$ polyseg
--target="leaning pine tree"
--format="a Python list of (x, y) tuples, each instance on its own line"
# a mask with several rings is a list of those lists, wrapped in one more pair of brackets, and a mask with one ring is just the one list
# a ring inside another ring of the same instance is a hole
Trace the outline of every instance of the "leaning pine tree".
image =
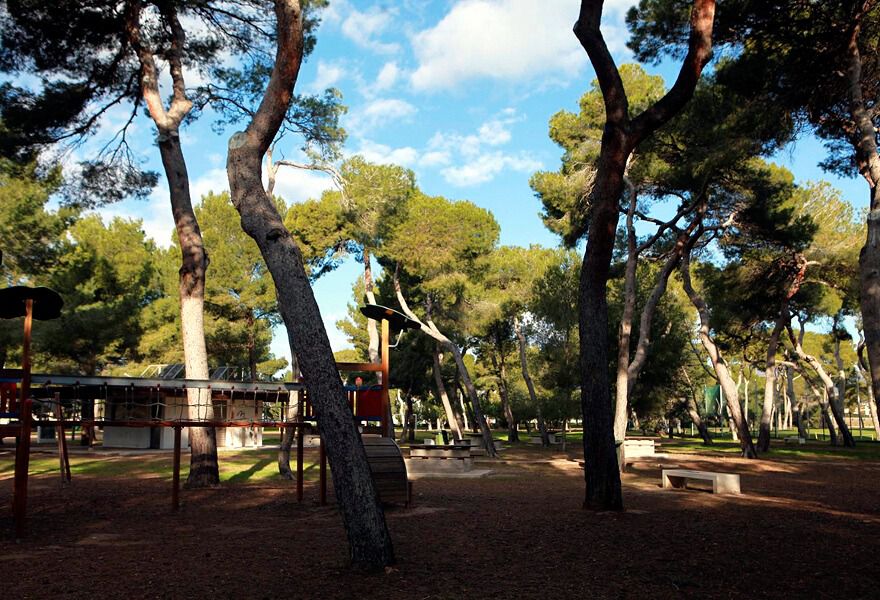
[(233, 135), (229, 141), (227, 166), (232, 202), (240, 213), (242, 226), (258, 245), (276, 286), (280, 314), (289, 332), (292, 353), (296, 356), (325, 441), (335, 490), (348, 538), (352, 563), (358, 568), (379, 569), (394, 562), (393, 548), (362, 443), (348, 407), (331, 348), (311, 286), (303, 265), (302, 255), (262, 183), (262, 160), (287, 116), (304, 52), (303, 13), (298, 0), (275, 0), (277, 48), (268, 83), (258, 107), (244, 130)]

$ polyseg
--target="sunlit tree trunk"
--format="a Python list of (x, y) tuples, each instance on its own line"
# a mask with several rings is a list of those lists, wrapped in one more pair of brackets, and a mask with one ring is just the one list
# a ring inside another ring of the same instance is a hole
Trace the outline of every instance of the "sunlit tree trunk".
[(682, 259), (680, 271), (684, 289), (698, 313), (700, 321), (699, 334), (701, 342), (708, 354), (725, 398), (731, 425), (731, 431), (736, 433), (742, 449), (742, 455), (747, 458), (756, 458), (757, 454), (753, 444), (751, 434), (743, 418), (739, 403), (738, 388), (731, 375), (726, 361), (711, 336), (710, 318), (708, 308), (702, 297), (697, 294), (692, 285), (690, 275), (690, 252), (686, 252)]
[(869, 380), (875, 402), (875, 413), (879, 412), (876, 403), (880, 398), (880, 194), (877, 189), (880, 184), (880, 158), (878, 154), (877, 135), (863, 90), (861, 53), (859, 47), (859, 39), (861, 32), (861, 19), (865, 18), (864, 12), (859, 14), (847, 45), (849, 62), (846, 74), (849, 88), (849, 111), (855, 127), (850, 137), (854, 147), (856, 163), (869, 188), (866, 243), (861, 250), (859, 261), (860, 285), (860, 303), (870, 374)]
[(532, 405), (535, 406), (536, 413), (539, 432), (542, 442), (542, 446), (546, 448), (550, 446), (549, 437), (547, 430), (546, 423), (543, 417), (541, 406), (538, 400), (534, 385), (528, 369), (526, 349), (526, 341), (519, 318), (514, 320), (514, 330), (517, 337), (521, 370), (523, 378), (526, 384)]
[(765, 367), (765, 382), (764, 395), (757, 446), (759, 452), (769, 452), (770, 445), (771, 423), (773, 409), (775, 402), (776, 372), (776, 356), (779, 339), (788, 313), (782, 313), (774, 325), (768, 345)]
[[(855, 441), (845, 421), (842, 406), (842, 400), (838, 401), (837, 397), (839, 390), (820, 362), (813, 356), (806, 353), (803, 348), (802, 343), (804, 335), (804, 327), (801, 323), (800, 333), (796, 339), (791, 327), (788, 328), (789, 338), (796, 354), (800, 360), (806, 362), (819, 377), (824, 387), (824, 393), (823, 410), (830, 410), (832, 417), (829, 421), (829, 431), (832, 427), (831, 421), (837, 424), (841, 439), (839, 440), (845, 447), (855, 447)], [(836, 435), (832, 439), (836, 446), (838, 442)]]
[[(170, 47), (165, 50), (162, 57), (168, 63), (172, 86), (170, 106), (166, 109), (159, 88), (159, 74), (153, 49), (144, 44), (141, 37), (143, 4), (136, 0), (126, 4), (126, 30), (129, 43), (139, 57), (141, 93), (157, 131), (157, 139), (164, 170), (167, 178), (172, 212), (182, 256), (179, 277), (181, 329), (186, 378), (197, 380), (209, 380), (209, 375), (203, 323), (205, 280), (208, 260), (197, 221), (192, 207), (187, 169), (180, 141), (179, 126), (192, 109), (192, 103), (186, 95), (183, 61), (185, 34), (173, 4), (161, 5), (159, 12), (162, 23), (172, 34)], [(189, 427), (189, 440), (191, 455), (187, 487), (201, 487), (220, 483), (214, 427)], [(213, 414), (209, 389), (189, 387), (187, 393), (189, 420), (212, 420)]]
[(463, 439), (462, 431), (459, 427), (458, 422), (444, 384), (440, 367), (442, 359), (442, 354), (440, 351), (438, 341), (433, 358), (433, 373), (439, 397), (447, 417), (447, 419), (455, 441), (459, 441)]

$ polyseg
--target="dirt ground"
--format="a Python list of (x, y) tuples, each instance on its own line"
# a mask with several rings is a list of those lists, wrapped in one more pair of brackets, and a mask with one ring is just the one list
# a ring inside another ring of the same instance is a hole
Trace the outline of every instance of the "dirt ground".
[[(880, 544), (880, 462), (831, 458), (818, 460), (782, 459), (751, 461), (731, 457), (679, 455), (663, 461), (677, 466), (741, 473), (743, 496), (722, 496), (696, 491), (661, 491), (659, 463), (640, 463), (624, 476), (625, 513), (598, 513), (582, 510), (583, 479), (575, 451), (569, 455), (533, 448), (506, 449), (502, 461), (478, 465), (495, 470), (493, 476), (480, 479), (423, 479), (415, 482), (415, 505), (386, 511), (398, 561), (396, 567), (376, 576), (354, 573), (346, 566), (347, 544), (335, 506), (317, 506), (317, 485), (309, 483), (304, 504), (298, 505), (291, 482), (223, 485), (215, 489), (183, 492), (181, 512), (171, 513), (168, 479), (76, 477), (69, 487), (61, 488), (57, 474), (32, 477), (27, 540), (15, 544), (8, 510), (0, 514), (0, 596), (7, 598), (168, 598), (172, 597), (301, 598), (395, 598), (408, 599), (704, 597), (739, 598), (878, 598), (876, 559)], [(12, 481), (0, 478), (0, 505), (9, 506)]]

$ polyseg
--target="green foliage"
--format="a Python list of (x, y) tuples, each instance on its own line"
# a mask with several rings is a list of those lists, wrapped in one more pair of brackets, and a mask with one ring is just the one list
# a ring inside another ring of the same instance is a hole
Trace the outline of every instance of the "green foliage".
[(415, 179), (412, 171), (393, 165), (379, 165), (368, 162), (358, 155), (342, 163), (340, 174), (344, 182), (344, 192), (333, 190), (324, 192), (320, 199), (292, 205), (285, 219), (285, 223), (300, 245), (305, 263), (313, 280), (334, 269), (349, 255), (354, 255), (358, 261), (363, 262), (365, 253), (381, 255), (384, 250), (384, 242), (392, 230), (402, 219), (407, 209), (407, 204), (415, 189)]
[(61, 182), (60, 169), (54, 169), (45, 175), (40, 174), (34, 162), (19, 167), (8, 161), (0, 159), (0, 251), (2, 255), (2, 276), (7, 285), (19, 284), (29, 280), (40, 281), (57, 258), (62, 243), (63, 233), (78, 215), (77, 211), (65, 208), (51, 213), (45, 209), (48, 199), (58, 188)]
[[(195, 209), (210, 262), (206, 280), (205, 313), (205, 335), (209, 359), (214, 366), (232, 366), (256, 373), (255, 378), (271, 376), (287, 366), (286, 360), (273, 357), (269, 349), (272, 337), (272, 327), (280, 322), (273, 283), (257, 246), (239, 225), (239, 216), (225, 192), (221, 194), (208, 193)], [(162, 284), (162, 295), (145, 310), (145, 332), (140, 341), (140, 350), (147, 362), (161, 364), (182, 362), (183, 352), (180, 338), (179, 277), (180, 250), (176, 238), (170, 249), (157, 251), (156, 258)], [(281, 210), (285, 208), (282, 201), (276, 200)]]
[[(128, 194), (143, 195), (156, 183), (156, 174), (141, 171), (126, 142), (125, 133), (142, 106), (138, 48), (152, 54), (150, 60), (161, 64), (178, 49), (184, 72), (197, 71), (207, 83), (187, 91), (195, 109), (186, 117), (191, 121), (209, 107), (221, 127), (252, 115), (265, 90), (275, 58), (275, 11), (271, 0), (244, 0), (219, 6), (201, 1), (147, 2), (138, 5), (98, 0), (89, 3), (18, 0), (4, 3), (0, 16), (0, 69), (9, 78), (28, 73), (42, 82), (32, 90), (6, 82), (0, 85), (0, 157), (26, 163), (48, 146), (69, 140), (75, 142), (98, 131), (104, 112), (117, 105), (131, 106), (131, 116), (99, 155), (82, 164), (82, 173), (67, 199), (73, 204), (89, 206), (102, 202), (115, 201)], [(299, 96), (291, 103), (281, 133), (292, 131), (304, 139), (303, 149), (312, 160), (334, 160), (346, 133), (337, 123), (344, 110), (337, 90), (329, 90), (321, 95)], [(314, 49), (319, 11), (327, 6), (327, 0), (302, 1), (305, 57)], [(131, 19), (140, 19), (139, 38), (136, 42), (129, 38)], [(181, 38), (174, 38), (178, 27), (183, 29)]]
[(137, 348), (142, 325), (140, 318), (143, 308), (157, 295), (155, 267), (152, 256), (154, 245), (146, 240), (139, 221), (130, 221), (116, 218), (106, 227), (96, 214), (81, 219), (69, 229), (69, 238), (51, 271), (43, 281), (62, 294), (65, 304), (60, 319), (42, 323), (35, 335), (35, 365), (43, 371), (95, 375), (106, 369), (134, 362), (138, 359)]
[[(852, 124), (848, 103), (849, 97), (847, 44), (855, 21), (854, 16), (862, 8), (863, 2), (852, 0), (837, 2), (803, 2), (799, 0), (733, 0), (720, 3), (716, 13), (713, 42), (717, 50), (732, 59), (718, 68), (718, 78), (727, 86), (773, 110), (785, 111), (791, 119), (811, 124), (818, 135), (826, 140), (829, 153), (823, 167), (851, 176), (856, 172), (851, 134)], [(643, 0), (626, 17), (632, 36), (629, 45), (640, 60), (658, 61), (665, 55), (681, 56), (687, 47), (688, 3), (677, 0)], [(867, 100), (878, 97), (880, 65), (876, 49), (880, 26), (880, 6), (874, 4), (863, 18), (858, 43), (862, 61), (862, 93)], [(880, 122), (877, 111), (872, 111), (875, 130)]]
[[(599, 154), (601, 138), (605, 123), (604, 102), (598, 81), (594, 79), (590, 89), (580, 99), (580, 110), (577, 115), (563, 110), (550, 117), (549, 137), (564, 150), (561, 167), (558, 172), (537, 172), (529, 183), (543, 205), (542, 218), (547, 228), (559, 235), (567, 244), (574, 245), (584, 233), (589, 211), (588, 195)], [(630, 112), (635, 115), (660, 98), (665, 91), (662, 77), (649, 75), (637, 64), (625, 64), (620, 67), (620, 75), (629, 100)]]

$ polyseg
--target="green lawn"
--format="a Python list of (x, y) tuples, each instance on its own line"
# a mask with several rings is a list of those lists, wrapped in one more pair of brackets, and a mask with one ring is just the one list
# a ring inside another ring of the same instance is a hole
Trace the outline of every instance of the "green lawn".
[[(162, 477), (172, 479), (172, 457), (170, 453), (149, 453), (134, 455), (104, 455), (99, 451), (86, 456), (74, 453), (70, 458), (72, 476), (107, 477)], [(273, 449), (221, 451), (219, 455), (221, 482), (240, 483), (268, 481), (281, 481), (277, 467), (277, 450)], [(31, 457), (29, 469), (31, 476), (57, 474), (59, 467), (57, 456), (34, 453)], [(14, 461), (11, 453), (0, 458), (0, 478), (11, 478), (14, 471)], [(307, 457), (304, 463), (304, 479), (309, 480), (318, 480), (318, 465)], [(182, 456), (181, 477), (184, 481), (188, 473), (188, 454), (185, 450)], [(295, 456), (291, 465), (295, 469)]]

